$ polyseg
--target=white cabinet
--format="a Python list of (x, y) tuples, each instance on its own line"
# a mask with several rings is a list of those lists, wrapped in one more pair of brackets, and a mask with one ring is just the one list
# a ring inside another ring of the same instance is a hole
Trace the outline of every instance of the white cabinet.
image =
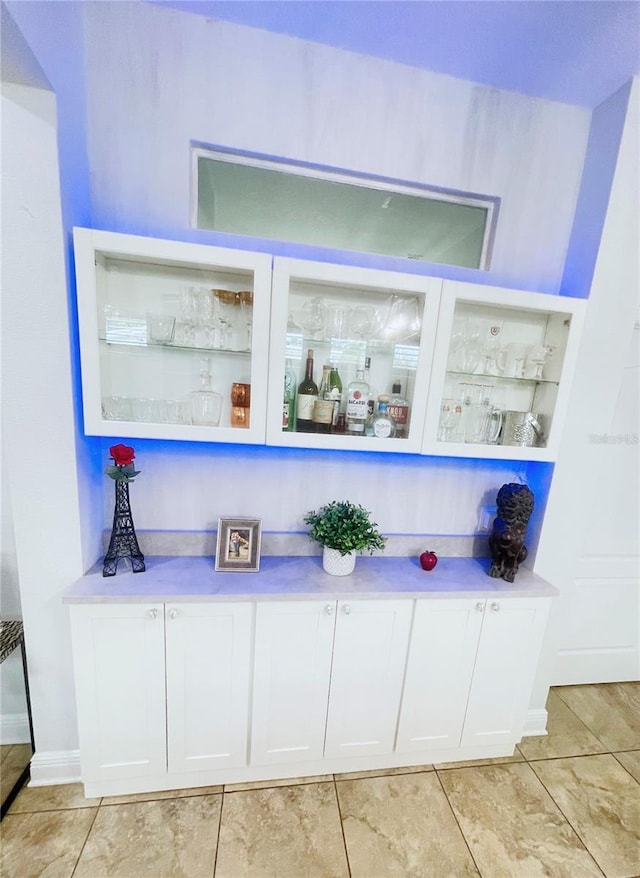
[[(74, 239), (85, 433), (95, 435), (264, 444), (271, 272), (271, 255), (84, 229), (74, 229)], [(232, 384), (250, 385), (249, 391), (243, 389), (239, 405), (232, 404)]]
[(256, 765), (299, 762), (325, 758), (392, 753), (402, 686), (413, 603), (409, 600), (358, 600), (353, 602), (287, 601), (259, 605), (257, 610), (251, 760)]
[(549, 611), (550, 598), (516, 598), (481, 600), (466, 599), (418, 600), (412, 631), (396, 749), (401, 752), (501, 745), (510, 748), (521, 739), (528, 703)]
[(564, 415), (568, 401), (586, 303), (580, 300), (444, 280), (422, 453), (509, 459), (554, 460), (558, 451)]
[(89, 783), (104, 780), (150, 777), (246, 765), (249, 696), (250, 645), (252, 606), (247, 603), (237, 603), (123, 604), (84, 604), (71, 606), (71, 614), (83, 781)]
[[(304, 447), (417, 453), (420, 448), (437, 319), (441, 281), (437, 278), (276, 257), (274, 261), (267, 438), (269, 444)], [(288, 428), (283, 422), (286, 365), (293, 374), (293, 383), (297, 388), (303, 379), (309, 350), (313, 356), (313, 379), (320, 391), (324, 365), (334, 365), (339, 376), (342, 392), (337, 394), (335, 413), (328, 423), (301, 421), (301, 400), (296, 397), (288, 417)], [(375, 435), (371, 422), (349, 425), (348, 387), (359, 369), (365, 370), (366, 396), (370, 410), (375, 410), (380, 395), (389, 397), (389, 410), (396, 422), (396, 436), (387, 438)]]

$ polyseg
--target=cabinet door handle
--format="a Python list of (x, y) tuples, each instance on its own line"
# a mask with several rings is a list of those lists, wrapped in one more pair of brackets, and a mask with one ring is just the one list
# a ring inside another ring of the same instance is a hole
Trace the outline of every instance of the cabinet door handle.
[(349, 604), (345, 604), (343, 608), (343, 612), (348, 615), (349, 614), (351, 613), (351, 607)]
[(178, 613), (177, 609), (173, 608), (171, 608), (168, 613), (169, 619), (173, 620), (177, 617)]
[(154, 609), (149, 610), (147, 615), (151, 620), (155, 620), (157, 618), (158, 614), (158, 610), (156, 608), (152, 608)]
[(494, 612), (499, 612), (500, 610), (500, 605), (499, 603), (495, 601), (491, 603), (491, 611)]
[(332, 615), (334, 612), (334, 607), (331, 603), (325, 607), (325, 613), (328, 615)]
[(484, 612), (485, 606), (484, 602), (477, 602), (475, 607), (476, 611), (481, 613)]

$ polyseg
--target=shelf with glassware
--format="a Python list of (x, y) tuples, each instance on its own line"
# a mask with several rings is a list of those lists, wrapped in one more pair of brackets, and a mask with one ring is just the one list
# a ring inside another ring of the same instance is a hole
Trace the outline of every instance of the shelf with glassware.
[(90, 435), (264, 444), (266, 403), (271, 270), (271, 255), (85, 229), (73, 230), (78, 296), (85, 432)]
[(567, 405), (585, 307), (585, 301), (522, 291), (444, 280), (422, 453), (470, 457), (555, 461)]
[(442, 280), (400, 273), (275, 257), (273, 271), (267, 443), (282, 446), (419, 453), (423, 427)]

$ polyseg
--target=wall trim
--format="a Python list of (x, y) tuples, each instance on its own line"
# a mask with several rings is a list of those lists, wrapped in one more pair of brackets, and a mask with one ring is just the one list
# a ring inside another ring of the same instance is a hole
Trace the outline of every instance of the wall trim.
[(36, 752), (31, 761), (31, 777), (29, 786), (43, 786), (81, 782), (80, 750), (70, 750), (68, 751), (54, 751)]
[(546, 709), (530, 709), (527, 713), (522, 734), (523, 737), (538, 736), (545, 736), (549, 733), (547, 731), (548, 713)]

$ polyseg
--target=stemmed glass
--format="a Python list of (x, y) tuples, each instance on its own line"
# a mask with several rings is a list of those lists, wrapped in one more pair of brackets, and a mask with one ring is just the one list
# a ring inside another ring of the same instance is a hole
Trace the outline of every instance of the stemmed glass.
[(370, 305), (356, 305), (351, 312), (349, 323), (350, 329), (353, 335), (362, 340), (366, 340), (370, 339), (374, 332), (376, 316), (376, 311), (374, 307)]
[(245, 323), (246, 331), (246, 350), (250, 351), (252, 347), (252, 335), (253, 313), (253, 291), (242, 291), (238, 293), (240, 303), (241, 311)]
[(438, 434), (438, 440), (446, 442), (453, 441), (457, 441), (461, 438), (462, 410), (462, 406), (460, 400), (449, 398), (443, 398), (441, 402), (441, 407)]
[(326, 320), (326, 308), (322, 299), (317, 297), (305, 302), (302, 308), (300, 323), (310, 339), (317, 339), (322, 337), (322, 333), (324, 329)]
[(486, 375), (497, 374), (501, 346), (500, 337), (503, 321), (488, 321), (484, 323), (481, 336), (481, 349), (482, 359), (481, 364), (482, 372)]

